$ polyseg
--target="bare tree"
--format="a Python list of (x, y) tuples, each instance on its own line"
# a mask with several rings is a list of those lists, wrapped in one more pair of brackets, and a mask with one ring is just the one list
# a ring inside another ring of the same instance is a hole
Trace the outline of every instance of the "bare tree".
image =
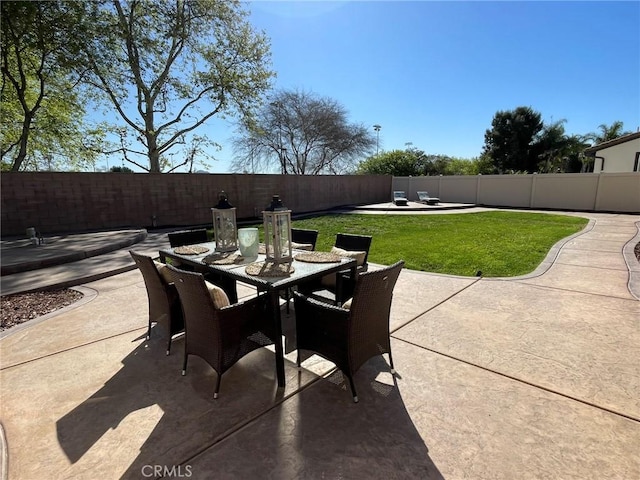
[(248, 171), (252, 173), (277, 170), (282, 174), (338, 174), (352, 171), (360, 158), (370, 152), (375, 146), (376, 140), (364, 125), (347, 123), (347, 110), (335, 100), (296, 90), (296, 91), (278, 91), (251, 122), (241, 124), (239, 136), (233, 141), (237, 157), (231, 168), (236, 171)]

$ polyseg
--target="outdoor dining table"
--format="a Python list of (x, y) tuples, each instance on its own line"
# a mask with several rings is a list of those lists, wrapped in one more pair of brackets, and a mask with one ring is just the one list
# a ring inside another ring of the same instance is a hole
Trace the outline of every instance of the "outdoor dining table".
[[(216, 254), (214, 241), (190, 246), (164, 249), (159, 251), (160, 262), (166, 263), (167, 259), (177, 260), (181, 263), (193, 266), (197, 271), (208, 272), (254, 286), (260, 291), (265, 291), (270, 297), (271, 310), (276, 336), (274, 340), (275, 346), (276, 374), (279, 387), (285, 387), (284, 360), (284, 351), (282, 341), (282, 327), (280, 305), (280, 293), (304, 282), (335, 273), (336, 277), (336, 287), (339, 294), (342, 276), (338, 272), (349, 270), (352, 277), (356, 275), (356, 260), (348, 257), (341, 257), (332, 261), (302, 261), (302, 258), (312, 259), (314, 254), (319, 256), (324, 253), (293, 250), (293, 260), (285, 264), (283, 268), (288, 269), (289, 273), (276, 276), (265, 276), (254, 273), (265, 265), (266, 255), (260, 254), (256, 257), (243, 257), (237, 252), (222, 254)], [(215, 257), (219, 257), (221, 261), (215, 261)]]

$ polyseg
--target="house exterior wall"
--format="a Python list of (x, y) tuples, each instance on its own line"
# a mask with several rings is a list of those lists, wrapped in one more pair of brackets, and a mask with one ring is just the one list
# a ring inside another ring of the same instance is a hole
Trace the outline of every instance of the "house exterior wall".
[[(632, 140), (597, 151), (594, 163), (594, 172), (618, 173), (623, 172), (633, 172), (636, 155), (640, 150), (640, 138)], [(604, 169), (602, 158), (597, 157), (604, 157)], [(635, 168), (640, 168), (639, 166)]]

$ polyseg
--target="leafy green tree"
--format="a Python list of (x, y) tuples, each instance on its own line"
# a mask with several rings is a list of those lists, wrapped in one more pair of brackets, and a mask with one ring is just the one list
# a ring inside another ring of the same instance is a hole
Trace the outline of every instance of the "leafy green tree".
[(83, 92), (78, 83), (81, 77), (76, 73), (77, 45), (72, 39), (77, 33), (74, 28), (74, 21), (81, 14), (82, 6), (81, 2), (19, 1), (1, 1), (0, 5), (1, 11), (1, 59), (2, 81), (0, 96), (0, 122), (3, 126), (0, 136), (0, 149), (3, 165), (9, 165), (10, 170), (52, 170), (70, 166), (73, 170), (85, 168), (94, 162), (99, 150), (97, 146), (102, 142), (104, 131), (99, 127), (90, 127), (84, 123)]
[(448, 175), (451, 162), (453, 158), (446, 155), (434, 154), (427, 154), (421, 153), (418, 158), (420, 169), (422, 175)]
[(598, 126), (599, 132), (592, 132), (586, 135), (586, 139), (590, 140), (597, 144), (612, 140), (624, 135), (631, 133), (631, 132), (623, 130), (623, 121), (615, 121), (610, 125), (602, 124)]
[(215, 115), (223, 118), (237, 115), (246, 119), (251, 118), (263, 92), (269, 88), (271, 80), (269, 41), (264, 34), (255, 31), (247, 20), (248, 14), (237, 0), (198, 0), (164, 1), (114, 0), (91, 3), (83, 25), (94, 34), (84, 47), (86, 63), (91, 72), (90, 81), (106, 95), (125, 125), (118, 130), (121, 145), (116, 149), (130, 163), (150, 172), (162, 172), (169, 163), (169, 158), (183, 145), (186, 149), (181, 162), (168, 171), (189, 163), (189, 152), (206, 150), (202, 144), (204, 137), (194, 137), (194, 132)]
[(475, 175), (480, 172), (478, 163), (474, 160), (455, 158), (443, 155), (428, 154), (418, 148), (408, 148), (404, 150), (394, 150), (369, 157), (358, 165), (357, 173), (364, 174), (384, 174), (398, 176), (450, 175)]
[(519, 107), (511, 111), (498, 111), (493, 118), (491, 129), (486, 130), (483, 153), (492, 159), (493, 164), (499, 173), (515, 172), (519, 171), (532, 173), (537, 171), (539, 159), (540, 148), (537, 144), (537, 136), (543, 128), (541, 114), (528, 107)]
[(327, 173), (332, 174), (343, 173), (353, 170), (356, 159), (372, 150), (376, 140), (364, 125), (348, 122), (346, 109), (335, 100), (308, 92), (296, 90), (283, 90), (275, 93), (271, 99), (259, 113), (255, 121), (242, 123), (234, 143), (237, 158), (232, 167), (236, 171), (269, 171), (277, 167), (281, 174), (316, 174)]
[(479, 163), (475, 160), (460, 158), (450, 158), (445, 168), (443, 175), (476, 175), (481, 172), (479, 172)]
[(584, 136), (576, 135), (572, 135), (567, 138), (567, 144), (562, 161), (562, 167), (561, 171), (567, 173), (577, 173), (585, 171), (589, 160), (594, 160), (584, 156), (584, 150), (590, 146)]
[(391, 150), (393, 151), (384, 152), (371, 156), (360, 163), (357, 169), (357, 173), (362, 174), (386, 175), (401, 176), (417, 176), (423, 174), (423, 165), (419, 160), (415, 152), (411, 150)]
[(538, 154), (539, 162), (537, 171), (544, 173), (551, 173), (560, 171), (560, 167), (567, 145), (564, 123), (567, 121), (563, 119), (552, 124), (544, 126), (539, 136), (537, 143), (540, 153)]
[(485, 152), (480, 155), (475, 161), (478, 170), (477, 174), (488, 175), (497, 174), (499, 173), (493, 162), (492, 158)]
[(584, 159), (583, 152), (588, 146), (584, 138), (576, 135), (568, 136), (565, 132), (564, 124), (567, 122), (564, 119), (545, 126), (540, 134), (536, 145), (539, 151), (539, 156), (538, 171), (544, 173), (556, 173), (581, 172)]
[(125, 166), (112, 166), (109, 171), (113, 173), (134, 173), (133, 170)]

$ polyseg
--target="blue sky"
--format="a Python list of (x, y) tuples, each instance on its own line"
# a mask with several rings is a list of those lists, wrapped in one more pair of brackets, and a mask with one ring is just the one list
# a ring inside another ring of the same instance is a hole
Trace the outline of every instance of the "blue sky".
[[(258, 1), (249, 3), (252, 24), (270, 37), (276, 88), (307, 90), (337, 100), (349, 111), (349, 121), (371, 125), (380, 124), (380, 150), (405, 149), (408, 142), (429, 153), (471, 158), (480, 154), (484, 143), (484, 134), (496, 112), (526, 105), (541, 113), (545, 123), (565, 119), (568, 134), (583, 134), (597, 130), (600, 124), (622, 120), (626, 130), (635, 131), (640, 127), (640, 2), (472, 1), (343, 1)], [(233, 154), (230, 140), (234, 133), (233, 125), (214, 120), (200, 131), (223, 145), (209, 171), (227, 173)]]

